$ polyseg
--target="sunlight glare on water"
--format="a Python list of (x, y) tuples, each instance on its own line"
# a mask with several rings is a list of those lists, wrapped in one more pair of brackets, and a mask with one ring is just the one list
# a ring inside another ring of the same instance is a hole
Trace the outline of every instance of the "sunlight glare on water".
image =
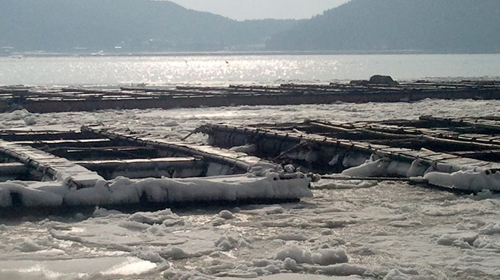
[(0, 85), (22, 84), (27, 85), (67, 85), (84, 84), (107, 85), (142, 83), (151, 84), (213, 84), (218, 85), (254, 83), (317, 82), (346, 81), (357, 79), (366, 79), (375, 74), (390, 75), (397, 80), (412, 80), (428, 78), (499, 78), (500, 54), (489, 55), (208, 55), (186, 56), (120, 56), (22, 57), (0, 57)]

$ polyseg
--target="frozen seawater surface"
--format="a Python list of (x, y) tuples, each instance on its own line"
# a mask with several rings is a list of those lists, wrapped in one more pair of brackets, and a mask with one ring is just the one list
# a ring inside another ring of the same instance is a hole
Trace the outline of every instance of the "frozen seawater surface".
[[(251, 205), (236, 207), (196, 207), (148, 212), (124, 213), (100, 208), (91, 213), (69, 213), (65, 216), (8, 218), (2, 216), (0, 227), (0, 279), (218, 279), (235, 279), (250, 278), (271, 280), (298, 279), (498, 279), (500, 272), (500, 200), (498, 195), (483, 191), (476, 196), (453, 193), (395, 182), (376, 182), (322, 180), (313, 185), (313, 198), (303, 198), (301, 202), (277, 205)], [(32, 114), (25, 112), (0, 114), (0, 127), (62, 127), (77, 130), (81, 125), (102, 124), (178, 140), (203, 123), (225, 123), (240, 125), (265, 122), (275, 123), (315, 119), (347, 121), (395, 119), (414, 119), (423, 114), (446, 117), (498, 115), (499, 101), (446, 100), (426, 100), (413, 103), (398, 103), (336, 104), (324, 105), (232, 107), (164, 110), (138, 110)], [(195, 133), (188, 141), (202, 143), (207, 139)]]

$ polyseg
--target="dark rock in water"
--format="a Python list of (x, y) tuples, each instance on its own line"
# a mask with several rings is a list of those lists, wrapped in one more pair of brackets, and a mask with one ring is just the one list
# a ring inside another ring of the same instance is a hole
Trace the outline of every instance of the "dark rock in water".
[(354, 80), (350, 81), (350, 84), (353, 85), (365, 86), (372, 85), (378, 85), (391, 86), (398, 85), (399, 83), (393, 80), (391, 76), (377, 75), (375, 75), (370, 78), (370, 80)]
[(379, 75), (375, 75), (370, 78), (369, 83), (372, 84), (384, 85), (391, 86), (398, 85), (399, 83), (393, 80), (391, 76)]

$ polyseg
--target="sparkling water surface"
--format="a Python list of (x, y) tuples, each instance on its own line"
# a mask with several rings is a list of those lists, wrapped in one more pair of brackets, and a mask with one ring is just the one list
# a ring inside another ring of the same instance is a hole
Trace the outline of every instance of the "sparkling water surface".
[(225, 84), (303, 82), (326, 82), (347, 81), (357, 79), (366, 79), (375, 74), (389, 75), (398, 80), (437, 79), (498, 79), (500, 75), (500, 54), (458, 55), (434, 55), (207, 55), (185, 56), (89, 56), (43, 57), (17, 56), (0, 58), (0, 85), (71, 85), (80, 84), (107, 85), (143, 83), (150, 84)]

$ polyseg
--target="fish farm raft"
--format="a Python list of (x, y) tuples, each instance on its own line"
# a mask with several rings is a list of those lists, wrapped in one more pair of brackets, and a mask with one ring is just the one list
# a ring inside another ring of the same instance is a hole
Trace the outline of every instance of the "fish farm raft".
[(500, 99), (500, 81), (474, 81), (442, 82), (418, 81), (406, 83), (399, 83), (394, 81), (388, 76), (374, 76), (368, 80), (352, 81), (348, 83), (313, 84), (285, 84), (269, 86), (249, 85), (232, 85), (223, 87), (191, 86), (156, 86), (140, 85), (116, 87), (48, 87), (6, 86), (0, 87), (0, 112), (6, 112), (23, 108), (33, 113), (40, 113), (74, 111), (91, 111), (108, 109), (185, 108), (250, 105), (286, 105), (309, 104), (325, 104), (339, 102), (363, 103), (368, 102), (410, 102), (429, 98), (446, 99)]
[[(432, 116), (422, 116), (415, 120), (340, 122), (329, 120), (308, 120), (298, 123), (258, 124), (244, 127), (220, 124), (207, 124), (200, 126), (178, 142), (170, 142), (163, 138), (105, 126), (82, 126), (79, 131), (50, 131), (31, 128), (5, 129), (0, 131), (0, 213), (20, 213), (27, 209), (38, 211), (100, 206), (115, 207), (122, 205), (155, 205), (160, 206), (190, 203), (251, 203), (267, 201), (294, 201), (313, 196), (311, 189), (318, 180), (384, 180), (399, 181), (453, 191), (475, 193), (486, 191), (500, 192), (500, 117), (443, 118)], [(500, 81), (428, 82), (397, 83), (388, 76), (373, 76), (370, 80), (352, 81), (347, 84), (285, 84), (273, 86), (236, 86), (218, 87), (184, 86), (78, 87), (36, 87), (14, 86), (0, 87), (0, 111), (5, 112), (22, 109), (35, 113), (113, 109), (169, 108), (211, 106), (316, 104), (342, 102), (409, 102), (429, 98), (454, 99), (500, 99)], [(190, 143), (188, 137), (196, 133), (206, 134), (208, 141), (202, 145)]]
[(285, 123), (273, 125), (257, 125), (245, 127), (208, 124), (198, 127), (193, 133), (208, 134), (208, 144), (196, 145), (186, 142), (173, 142), (131, 132), (121, 132), (109, 127), (83, 127), (78, 131), (60, 131), (6, 130), (0, 131), (0, 212), (11, 213), (20, 209), (56, 209), (74, 207), (116, 206), (124, 204), (137, 205), (168, 205), (193, 202), (217, 202), (224, 201), (246, 203), (269, 201), (293, 201), (312, 196), (310, 183), (320, 180), (384, 180), (401, 181), (453, 191), (472, 193), (484, 191), (500, 191), (500, 118), (464, 118), (448, 119), (422, 115), (418, 120), (400, 120), (352, 122), (328, 122), (316, 120), (307, 120), (301, 123)]

